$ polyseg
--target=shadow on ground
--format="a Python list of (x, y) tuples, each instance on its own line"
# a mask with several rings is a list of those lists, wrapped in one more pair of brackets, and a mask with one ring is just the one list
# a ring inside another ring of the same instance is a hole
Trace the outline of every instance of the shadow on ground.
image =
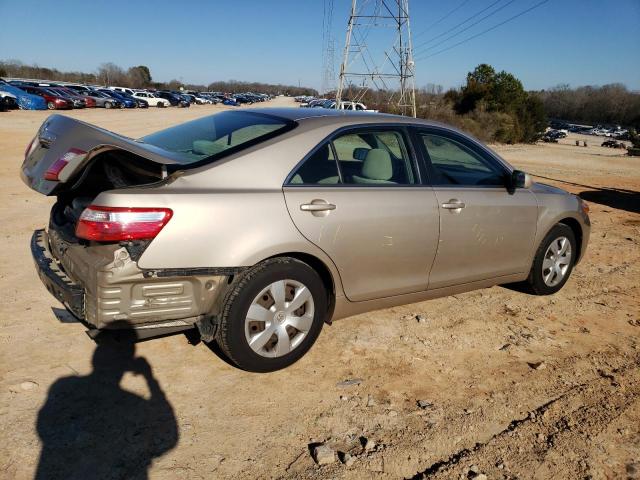
[[(35, 479), (94, 479), (113, 478), (142, 479), (147, 478), (147, 471), (153, 460), (175, 447), (179, 437), (177, 424), (173, 409), (152, 372), (152, 368), (144, 357), (135, 357), (135, 343), (103, 339), (96, 347), (93, 357), (93, 370), (88, 376), (71, 376), (58, 379), (50, 388), (46, 402), (39, 412), (36, 427), (42, 443), (42, 449)], [(144, 377), (150, 393), (149, 399), (122, 389), (120, 383), (126, 371)]]
[(585, 191), (579, 193), (580, 197), (589, 202), (596, 203), (620, 210), (624, 210), (633, 213), (640, 213), (640, 192), (628, 190), (618, 189), (600, 188), (600, 189)]

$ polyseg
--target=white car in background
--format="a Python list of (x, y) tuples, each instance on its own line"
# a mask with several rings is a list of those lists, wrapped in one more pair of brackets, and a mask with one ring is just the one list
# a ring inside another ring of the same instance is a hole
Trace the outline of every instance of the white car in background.
[(144, 100), (148, 102), (149, 106), (154, 106), (162, 108), (163, 107), (169, 107), (171, 103), (167, 100), (159, 97), (156, 97), (153, 93), (149, 92), (137, 92), (137, 91), (132, 94), (133, 98), (138, 98)]
[(202, 97), (196, 94), (193, 94), (196, 99), (196, 103), (199, 104), (210, 104), (214, 103), (209, 99), (204, 97)]
[(116, 87), (110, 86), (109, 89), (117, 92), (126, 94), (131, 96), (135, 93), (133, 89), (122, 87)]
[[(341, 101), (338, 109), (343, 110), (352, 110), (364, 112), (373, 112), (377, 114), (378, 110), (368, 109), (367, 106), (362, 103), (350, 101)], [(336, 108), (335, 102), (328, 108)]]

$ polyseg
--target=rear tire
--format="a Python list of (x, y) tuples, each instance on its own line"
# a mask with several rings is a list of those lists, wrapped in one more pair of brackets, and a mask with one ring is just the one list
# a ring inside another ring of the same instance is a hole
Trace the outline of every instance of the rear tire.
[(157, 108), (163, 108), (165, 107), (164, 102), (159, 102), (156, 104)]
[(264, 261), (238, 276), (225, 296), (218, 333), (216, 340), (221, 349), (235, 365), (244, 370), (255, 372), (270, 372), (284, 368), (296, 362), (310, 349), (320, 333), (328, 311), (328, 295), (320, 276), (307, 264), (291, 257), (281, 257)]
[(54, 103), (55, 102), (48, 102), (47, 105), (47, 109), (51, 110), (55, 110), (56, 108), (56, 107)]
[(550, 230), (541, 243), (536, 253), (529, 276), (526, 281), (529, 290), (536, 295), (548, 295), (556, 293), (565, 285), (573, 269), (577, 252), (576, 240), (572, 229), (565, 224), (559, 223)]

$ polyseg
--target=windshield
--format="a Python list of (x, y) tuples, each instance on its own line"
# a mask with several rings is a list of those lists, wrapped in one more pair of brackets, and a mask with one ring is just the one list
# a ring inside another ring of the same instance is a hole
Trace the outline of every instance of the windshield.
[(142, 138), (143, 142), (156, 146), (168, 151), (181, 154), (181, 163), (186, 164), (194, 163), (203, 160), (214, 160), (256, 144), (285, 132), (294, 127), (295, 123), (280, 117), (254, 112), (223, 112), (217, 114), (192, 121), (169, 128)]

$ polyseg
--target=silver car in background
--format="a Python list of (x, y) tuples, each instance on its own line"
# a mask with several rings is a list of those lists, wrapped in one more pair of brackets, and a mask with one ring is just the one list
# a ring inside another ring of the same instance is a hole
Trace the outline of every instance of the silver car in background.
[(242, 369), (265, 372), (286, 367), (304, 355), (317, 338), (324, 323), (368, 311), (518, 281), (535, 294), (552, 294), (561, 289), (586, 250), (590, 229), (587, 205), (576, 196), (547, 185), (535, 183), (478, 141), (445, 125), (399, 116), (317, 109), (244, 109), (208, 116), (133, 140), (58, 114), (47, 119), (27, 149), (21, 177), (35, 191), (57, 197), (48, 228), (35, 231), (30, 244), (40, 277), (49, 291), (90, 328), (91, 336), (105, 329), (129, 329), (140, 339), (196, 328), (204, 342), (216, 341), (229, 359)]

